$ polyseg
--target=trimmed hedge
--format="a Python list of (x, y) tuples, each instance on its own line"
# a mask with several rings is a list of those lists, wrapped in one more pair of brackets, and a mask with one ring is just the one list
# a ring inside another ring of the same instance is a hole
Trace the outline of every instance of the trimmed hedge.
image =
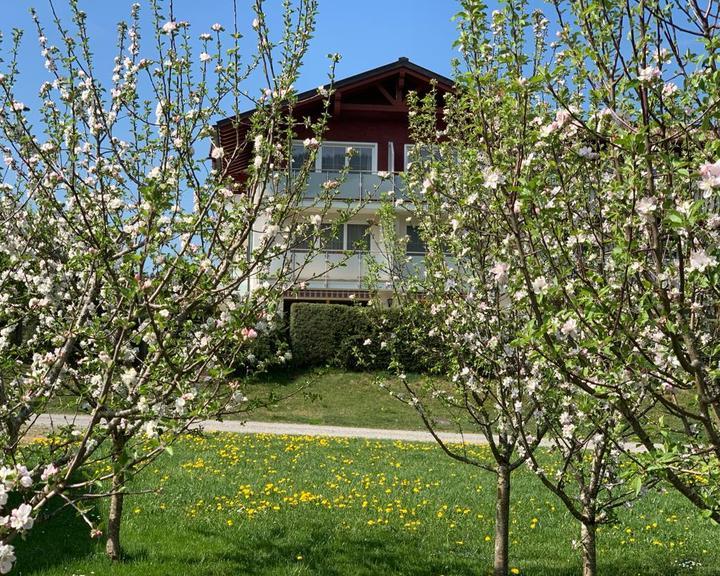
[(386, 370), (394, 366), (412, 372), (442, 372), (445, 360), (439, 341), (428, 336), (427, 315), (415, 307), (382, 309), (371, 307), (308, 303), (296, 303), (291, 306), (290, 321), (290, 342), (295, 364), (302, 367), (331, 365), (350, 370)]
[(368, 333), (370, 328), (368, 319), (359, 307), (331, 304), (297, 303), (291, 305), (290, 320), (290, 338), (293, 357), (298, 366), (311, 366), (336, 364), (336, 357), (340, 349), (347, 346), (348, 342)]

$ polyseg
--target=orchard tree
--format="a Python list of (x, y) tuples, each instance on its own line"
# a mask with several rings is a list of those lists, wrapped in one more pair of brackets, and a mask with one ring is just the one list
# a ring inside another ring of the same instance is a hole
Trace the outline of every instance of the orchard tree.
[[(232, 366), (252, 366), (251, 342), (274, 322), (280, 296), (295, 285), (300, 270), (273, 266), (297, 241), (311, 244), (321, 235), (319, 224), (330, 203), (321, 201), (312, 220), (300, 206), (308, 166), (296, 167), (300, 176), (289, 177), (293, 129), (294, 83), (313, 31), (317, 4), (315, 0), (286, 3), (283, 32), (277, 44), (271, 40), (262, 0), (254, 2), (257, 52), (243, 59), (237, 22), (229, 34), (220, 23), (200, 32), (175, 16), (172, 3), (164, 7), (152, 0), (147, 16), (134, 4), (129, 22), (118, 25), (117, 55), (109, 71), (94, 60), (84, 14), (72, 0), (72, 25), (69, 29), (57, 18), (49, 31), (36, 16), (37, 33), (48, 74), (39, 91), (41, 108), (31, 112), (16, 94), (23, 81), (18, 60), (22, 33), (15, 30), (0, 62), (0, 147), (5, 165), (0, 181), (0, 267), (0, 507), (5, 509), (0, 517), (0, 573), (9, 572), (15, 559), (12, 540), (28, 532), (51, 500), (60, 498), (80, 511), (83, 496), (110, 496), (106, 551), (113, 560), (120, 557), (120, 525), (127, 478), (163, 452), (181, 432), (200, 419), (253, 408)], [(262, 76), (265, 87), (252, 102), (257, 106), (246, 145), (255, 151), (244, 182), (231, 179), (227, 167), (239, 150), (225, 150), (214, 143), (213, 121), (238, 114), (250, 97), (244, 87), (253, 71)], [(38, 416), (66, 398), (74, 399), (78, 413), (89, 414), (89, 425), (56, 428), (51, 442), (27, 444), (28, 431)], [(325, 113), (315, 123), (310, 164), (326, 120)], [(248, 244), (253, 231), (265, 231), (265, 239), (257, 245)], [(253, 293), (243, 289), (250, 278), (264, 280)], [(282, 195), (270, 192), (284, 179)], [(141, 21), (153, 22), (146, 37)], [(97, 493), (98, 481), (110, 488)]]
[[(516, 246), (530, 246), (519, 263), (535, 320), (528, 330), (539, 354), (550, 361), (577, 388), (609, 405), (620, 414), (646, 451), (643, 462), (716, 522), (720, 519), (720, 348), (718, 344), (720, 228), (720, 84), (720, 4), (711, 0), (705, 3), (664, 2), (604, 3), (554, 2), (558, 36), (548, 60), (544, 80), (553, 112), (540, 122), (538, 155), (546, 166), (541, 175), (521, 186), (520, 210), (512, 223)], [(646, 417), (649, 406), (656, 406), (653, 420)], [(542, 296), (532, 288), (539, 283), (544, 285)]]
[[(442, 117), (438, 119), (436, 94), (411, 98), (411, 136), (415, 144), (406, 178), (409, 201), (391, 198), (384, 208), (385, 238), (390, 242), (390, 272), (404, 306), (429, 312), (430, 335), (447, 358), (451, 384), (437, 383), (428, 400), (406, 380), (404, 399), (418, 410), (423, 421), (448, 456), (494, 473), (497, 480), (494, 562), (494, 575), (508, 575), (511, 484), (511, 473), (523, 464), (542, 439), (548, 427), (533, 395), (545, 387), (546, 373), (536, 369), (529, 354), (533, 348), (517, 343), (531, 317), (527, 306), (516, 304), (508, 273), (518, 258), (507, 217), (516, 207), (508, 188), (520, 178), (529, 178), (541, 167), (525, 157), (532, 151), (536, 136), (531, 124), (540, 105), (537, 83), (526, 80), (538, 74), (545, 45), (545, 21), (539, 13), (529, 14), (523, 2), (510, 1), (489, 17), (481, 3), (465, 2), (460, 17), (460, 48), (467, 72), (457, 74), (455, 94), (445, 97)], [(439, 402), (457, 416), (461, 426), (481, 431), (487, 441), (491, 457), (486, 461), (473, 456), (466, 448), (445, 444), (436, 430), (430, 407)], [(404, 245), (394, 229), (395, 212), (407, 209), (407, 221), (417, 226), (428, 250), (419, 268), (404, 253)], [(515, 420), (520, 422), (526, 435), (524, 444), (517, 433)], [(388, 347), (393, 348), (393, 337), (387, 337)]]
[[(534, 450), (528, 450), (530, 468), (550, 491), (555, 494), (581, 526), (579, 544), (581, 555), (583, 576), (595, 576), (597, 572), (597, 530), (599, 526), (616, 522), (616, 508), (631, 505), (643, 488), (643, 475), (637, 471), (637, 467), (628, 467), (628, 459), (624, 456), (625, 448), (634, 446), (632, 430), (610, 403), (601, 401), (577, 389), (560, 375), (544, 390), (536, 390), (533, 399), (547, 426), (546, 440), (547, 458), (539, 458)], [(523, 445), (528, 443), (524, 421), (517, 418), (512, 421)]]

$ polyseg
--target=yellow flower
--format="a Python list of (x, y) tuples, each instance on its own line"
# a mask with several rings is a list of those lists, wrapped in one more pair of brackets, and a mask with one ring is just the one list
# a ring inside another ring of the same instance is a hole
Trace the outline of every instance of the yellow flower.
[(515, 575), (520, 574), (520, 569), (515, 567), (514, 567), (510, 569), (510, 572)]

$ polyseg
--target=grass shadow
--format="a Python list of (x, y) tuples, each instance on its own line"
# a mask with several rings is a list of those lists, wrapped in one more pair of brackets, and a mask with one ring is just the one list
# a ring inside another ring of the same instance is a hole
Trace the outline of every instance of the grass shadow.
[[(97, 551), (97, 542), (91, 539), (88, 526), (73, 509), (62, 505), (61, 500), (57, 499), (47, 509), (45, 518), (38, 521), (25, 540), (19, 540), (15, 542), (17, 561), (17, 566), (21, 569), (23, 574), (30, 574), (71, 562), (78, 559), (92, 554)], [(88, 515), (96, 520), (98, 516), (98, 511), (94, 506)]]

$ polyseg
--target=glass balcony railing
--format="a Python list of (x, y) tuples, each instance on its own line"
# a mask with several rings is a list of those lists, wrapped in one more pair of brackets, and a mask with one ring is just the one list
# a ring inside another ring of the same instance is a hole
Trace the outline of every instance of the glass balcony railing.
[(305, 198), (311, 200), (330, 198), (338, 200), (346, 200), (367, 202), (372, 201), (379, 201), (383, 195), (392, 192), (396, 198), (405, 198), (405, 187), (401, 178), (397, 174), (382, 178), (375, 173), (348, 173), (344, 177), (338, 172), (310, 172), (305, 187)]

